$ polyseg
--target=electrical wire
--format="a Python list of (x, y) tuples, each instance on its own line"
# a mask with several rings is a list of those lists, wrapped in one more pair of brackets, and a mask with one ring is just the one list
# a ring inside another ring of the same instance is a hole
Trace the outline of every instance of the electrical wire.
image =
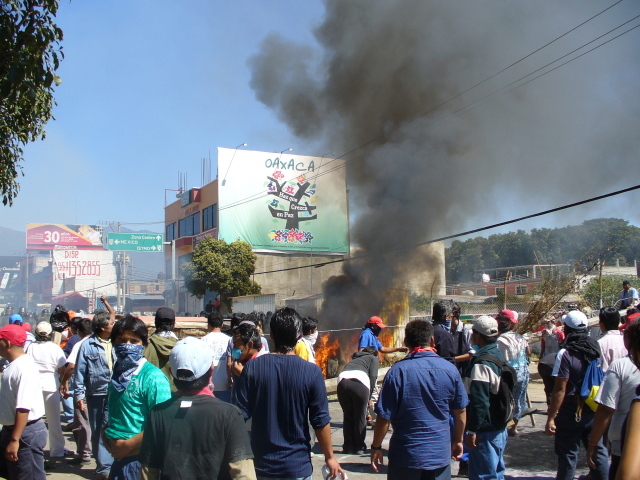
[[(466, 113), (486, 103), (482, 100), (488, 99), (490, 100), (503, 94), (521, 87), (541, 77), (546, 75), (563, 66), (568, 64), (626, 34), (640, 27), (640, 24), (633, 27), (581, 54), (543, 73), (513, 88), (509, 88), (524, 79), (566, 57), (616, 30), (621, 27), (640, 17), (640, 14), (632, 19), (574, 50), (563, 56), (510, 83), (496, 91), (483, 97), (471, 104), (454, 111), (451, 115), (459, 113)], [(505, 89), (509, 89), (504, 92), (497, 95), (497, 93)]]
[[(502, 92), (504, 90), (543, 69), (576, 52), (636, 19), (640, 17), (639, 15), (635, 17), (566, 54), (549, 63), (485, 96), (452, 112), (449, 116), (444, 118), (443, 120), (466, 113), (498, 97), (527, 84), (583, 56), (640, 27), (640, 25), (631, 28), (593, 48), (521, 84)], [(345, 161), (343, 164), (335, 166), (324, 172), (317, 174), (315, 178), (329, 174), (339, 169), (346, 167), (347, 164), (366, 158), (366, 154)], [(238, 206), (255, 200), (268, 194), (261, 192), (247, 198), (221, 208), (221, 210)], [(331, 163), (329, 161), (325, 166)], [(423, 115), (419, 115), (417, 118)]]
[[(412, 121), (427, 115), (492, 79), (509, 69), (535, 54), (589, 22), (607, 11), (623, 1), (620, 0), (608, 7), (559, 36), (504, 68), (492, 75), (430, 109), (415, 116)], [(269, 195), (261, 191), (232, 203), (223, 207), (219, 207), (219, 211), (239, 206)], [(330, 164), (343, 158), (357, 151), (382, 139), (385, 136), (381, 135), (354, 148), (326, 163), (325, 167)], [(550, 64), (554, 63), (589, 44), (606, 35), (635, 19), (635, 17), (603, 35), (583, 45), (577, 49), (555, 60)], [(338, 168), (342, 168), (356, 159), (351, 159), (346, 161), (341, 165), (330, 170), (316, 175), (316, 177), (325, 175), (333, 171)], [(516, 81), (517, 82), (527, 77), (540, 70), (540, 68)], [(457, 110), (457, 112), (467, 113), (463, 110), (469, 106)], [(295, 177), (294, 177), (284, 182), (292, 181)], [(566, 62), (557, 68), (571, 62)], [(364, 158), (366, 155), (357, 158), (359, 159)], [(601, 46), (610, 42), (604, 42)], [(547, 72), (548, 73), (556, 69), (555, 68)], [(521, 85), (522, 86), (530, 82), (526, 82)], [(506, 86), (511, 85), (516, 82), (513, 82)], [(502, 87), (499, 91), (507, 87)], [(494, 95), (490, 93), (488, 96)]]
[[(510, 224), (564, 210), (633, 191), (640, 189), (640, 185), (631, 187), (569, 204), (528, 215), (471, 230), (417, 243), (407, 247), (398, 248), (384, 253), (383, 255), (387, 255), (391, 253), (396, 253), (416, 248), (420, 246), (481, 232)], [(303, 269), (312, 267), (317, 268), (332, 264), (340, 263), (367, 258), (374, 254), (365, 254), (359, 256), (339, 259), (333, 261), (329, 261), (313, 265), (299, 266), (284, 269), (256, 272), (252, 275), (256, 275)]]

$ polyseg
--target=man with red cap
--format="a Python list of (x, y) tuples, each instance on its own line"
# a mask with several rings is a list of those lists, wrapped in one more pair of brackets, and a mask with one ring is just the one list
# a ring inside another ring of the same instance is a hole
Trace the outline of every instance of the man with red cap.
[(377, 338), (382, 329), (386, 327), (380, 317), (373, 315), (365, 325), (359, 339), (358, 351), (362, 351), (365, 347), (374, 346), (378, 352), (385, 354), (397, 352), (406, 352), (408, 351), (407, 347), (384, 347)]
[(3, 426), (0, 436), (1, 457), (6, 469), (7, 479), (12, 480), (46, 480), (44, 467), (44, 449), (48, 436), (46, 427), (42, 418), (45, 413), (44, 404), (39, 381), (39, 371), (35, 363), (24, 351), (26, 332), (19, 325), (11, 324), (0, 329), (0, 355), (10, 362), (3, 374), (0, 383), (0, 422)]

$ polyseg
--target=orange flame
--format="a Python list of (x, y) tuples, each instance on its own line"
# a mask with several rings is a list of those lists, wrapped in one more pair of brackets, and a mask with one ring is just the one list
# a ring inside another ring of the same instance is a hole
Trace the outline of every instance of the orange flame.
[(321, 368), (324, 378), (327, 378), (327, 368), (329, 359), (336, 356), (340, 346), (339, 341), (336, 337), (330, 344), (331, 333), (324, 333), (319, 336), (318, 343), (316, 347), (316, 364)]
[(381, 344), (385, 347), (395, 347), (395, 333), (394, 328), (385, 328), (379, 334), (378, 338)]

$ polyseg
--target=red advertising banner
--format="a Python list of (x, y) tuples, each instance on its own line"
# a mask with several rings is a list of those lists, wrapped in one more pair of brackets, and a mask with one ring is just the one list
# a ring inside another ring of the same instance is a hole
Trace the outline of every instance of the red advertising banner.
[(27, 250), (65, 250), (69, 249), (86, 250), (104, 250), (102, 239), (102, 233), (98, 226), (81, 225), (46, 224), (30, 223), (27, 224), (26, 241), (26, 246)]
[(218, 228), (216, 227), (214, 228), (206, 231), (196, 235), (193, 238), (193, 246), (194, 248), (198, 246), (201, 241), (205, 238), (212, 236), (216, 238), (217, 240), (218, 236)]

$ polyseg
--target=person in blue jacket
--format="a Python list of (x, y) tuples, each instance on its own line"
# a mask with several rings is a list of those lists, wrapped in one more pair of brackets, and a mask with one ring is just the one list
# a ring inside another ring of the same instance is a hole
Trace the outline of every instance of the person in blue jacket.
[(386, 327), (379, 316), (372, 316), (364, 326), (359, 338), (358, 351), (363, 351), (364, 348), (372, 346), (380, 353), (387, 354), (397, 352), (406, 352), (408, 351), (407, 347), (384, 347), (378, 339), (378, 336), (382, 329)]

